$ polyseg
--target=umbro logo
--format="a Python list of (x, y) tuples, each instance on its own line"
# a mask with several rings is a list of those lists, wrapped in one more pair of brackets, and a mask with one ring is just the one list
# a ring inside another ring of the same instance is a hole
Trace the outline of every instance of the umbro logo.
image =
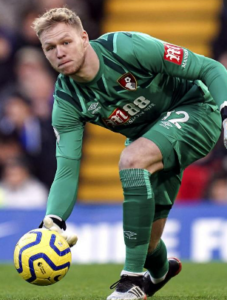
[(93, 104), (92, 102), (88, 108), (88, 112), (89, 111), (94, 115), (99, 112), (100, 108), (101, 110), (101, 105), (100, 107), (98, 102), (93, 102)]
[(88, 111), (90, 111), (96, 109), (99, 103), (98, 102), (94, 102), (96, 103), (93, 103), (89, 106)]
[(129, 231), (124, 231), (124, 234), (125, 238), (132, 239), (137, 239), (137, 233)]

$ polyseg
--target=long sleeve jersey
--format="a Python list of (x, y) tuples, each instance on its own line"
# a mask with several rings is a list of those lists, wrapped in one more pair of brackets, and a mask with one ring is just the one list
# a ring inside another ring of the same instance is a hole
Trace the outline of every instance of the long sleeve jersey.
[(227, 99), (227, 72), (223, 65), (209, 58), (196, 54), (185, 48), (167, 43), (145, 34), (134, 32), (117, 32), (106, 34), (97, 39), (90, 42), (100, 61), (99, 71), (91, 82), (79, 83), (67, 76), (60, 74), (57, 80), (54, 96), (54, 104), (52, 118), (52, 122), (57, 138), (56, 146), (57, 170), (49, 195), (47, 209), (47, 214), (57, 215), (64, 220), (68, 218), (75, 204), (77, 192), (84, 126), (88, 122), (101, 126), (130, 138), (134, 139), (142, 135), (153, 122), (164, 112), (168, 112), (181, 105), (189, 104), (201, 101), (211, 101), (210, 93), (215, 101), (211, 104), (221, 107)]

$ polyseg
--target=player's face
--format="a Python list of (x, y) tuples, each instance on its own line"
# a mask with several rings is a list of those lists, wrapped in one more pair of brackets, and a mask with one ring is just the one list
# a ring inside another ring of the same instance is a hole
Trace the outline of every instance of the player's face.
[(88, 45), (88, 37), (86, 32), (64, 23), (59, 23), (42, 33), (40, 39), (44, 53), (53, 68), (58, 72), (67, 75), (71, 75), (78, 74), (83, 66), (84, 61), (85, 57), (85, 53)]

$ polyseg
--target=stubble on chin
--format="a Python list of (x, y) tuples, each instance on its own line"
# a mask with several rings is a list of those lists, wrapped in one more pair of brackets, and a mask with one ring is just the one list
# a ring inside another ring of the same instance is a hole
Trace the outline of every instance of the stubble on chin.
[(54, 68), (55, 70), (56, 71), (61, 74), (68, 76), (72, 76), (78, 74), (80, 71), (82, 67), (83, 63), (81, 63), (77, 66), (71, 67), (70, 68), (62, 69)]

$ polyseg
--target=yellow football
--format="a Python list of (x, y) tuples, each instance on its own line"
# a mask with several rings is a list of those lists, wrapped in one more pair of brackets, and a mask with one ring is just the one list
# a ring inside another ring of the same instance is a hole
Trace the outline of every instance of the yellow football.
[(61, 280), (65, 276), (69, 269), (71, 264), (71, 251), (69, 246), (65, 239), (57, 232), (45, 229), (34, 229), (23, 235), (17, 243), (15, 248), (14, 255), (14, 264), (20, 276), (26, 281), (32, 284), (43, 286), (53, 284)]

